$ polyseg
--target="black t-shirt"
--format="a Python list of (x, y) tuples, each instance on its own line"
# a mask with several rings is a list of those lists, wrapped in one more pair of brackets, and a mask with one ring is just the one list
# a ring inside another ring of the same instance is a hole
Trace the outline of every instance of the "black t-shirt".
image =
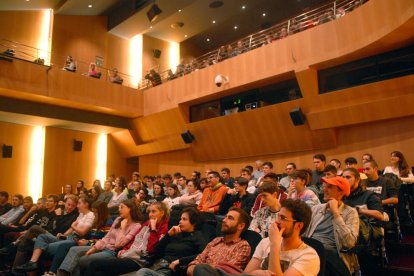
[(393, 183), (387, 178), (383, 177), (380, 176), (377, 180), (373, 181), (368, 179), (366, 179), (366, 189), (374, 192), (379, 195), (380, 195), (381, 200), (384, 200), (393, 197), (397, 197), (397, 190)]
[(352, 207), (365, 207), (369, 210), (377, 210), (381, 212), (383, 212), (383, 207), (381, 203), (381, 200), (378, 194), (377, 194), (372, 191), (365, 190), (365, 191), (360, 187), (355, 191), (353, 192), (344, 200), (345, 204), (346, 204)]
[(9, 203), (4, 204), (6, 205), (0, 205), (0, 216), (8, 212), (12, 207), (13, 206)]
[(69, 229), (72, 224), (77, 218), (79, 214), (76, 208), (75, 210), (68, 214), (56, 215), (49, 225), (48, 226), (49, 229), (45, 229), (47, 230), (54, 235), (58, 234), (59, 233), (64, 233)]

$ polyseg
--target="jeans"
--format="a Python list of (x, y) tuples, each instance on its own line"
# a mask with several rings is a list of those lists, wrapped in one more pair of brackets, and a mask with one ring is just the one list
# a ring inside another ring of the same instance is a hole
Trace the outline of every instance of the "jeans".
[(67, 240), (59, 241), (55, 243), (49, 245), (49, 246), (46, 251), (47, 254), (53, 257), (51, 266), (49, 270), (50, 272), (57, 273), (57, 271), (59, 267), (65, 258), (70, 248), (76, 246), (76, 242), (73, 240), (69, 239)]
[[(104, 250), (87, 256), (85, 255), (79, 258), (79, 270), (82, 275), (92, 276), (95, 275), (99, 275), (95, 272), (97, 272), (98, 268), (95, 264), (104, 263), (105, 265), (106, 261), (108, 261), (113, 259), (116, 258), (116, 252), (109, 250), (104, 249)], [(72, 275), (76, 275), (73, 272)], [(107, 273), (107, 271), (104, 272)]]
[(70, 249), (67, 254), (59, 268), (61, 270), (63, 270), (72, 274), (73, 275), (80, 275), (79, 266), (79, 259), (83, 256), (84, 256), (87, 251), (92, 247), (90, 246), (75, 246), (71, 248)]

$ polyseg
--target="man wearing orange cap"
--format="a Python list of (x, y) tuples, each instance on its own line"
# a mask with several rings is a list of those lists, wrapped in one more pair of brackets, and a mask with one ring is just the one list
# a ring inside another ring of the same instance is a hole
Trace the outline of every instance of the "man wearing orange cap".
[(309, 226), (304, 236), (313, 238), (320, 241), (324, 245), (326, 254), (326, 260), (325, 275), (345, 275), (349, 276), (358, 270), (358, 261), (356, 255), (341, 252), (342, 249), (349, 249), (355, 246), (358, 238), (359, 228), (359, 219), (357, 211), (343, 202), (343, 199), (350, 194), (350, 184), (346, 179), (337, 176), (330, 178), (321, 178), (323, 183), (322, 187), (324, 199), (327, 203), (316, 205), (312, 207), (312, 218)]

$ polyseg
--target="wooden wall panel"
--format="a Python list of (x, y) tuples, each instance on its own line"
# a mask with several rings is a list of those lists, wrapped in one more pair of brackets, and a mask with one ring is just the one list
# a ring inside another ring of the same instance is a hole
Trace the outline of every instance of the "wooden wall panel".
[(158, 138), (163, 138), (173, 134), (177, 134), (185, 131), (185, 124), (182, 116), (180, 112), (179, 108), (175, 108), (144, 117), (141, 117), (130, 121), (134, 130), (137, 134), (141, 143), (150, 142)]
[[(158, 66), (161, 73), (166, 70), (169, 69), (169, 42), (161, 40), (156, 38), (143, 35), (143, 45), (142, 68), (143, 78), (147, 73), (151, 68)], [(158, 49), (162, 51), (160, 58), (153, 58), (153, 49)]]
[(0, 122), (0, 147), (4, 144), (13, 146), (12, 158), (2, 158), (0, 154), (0, 158), (0, 182), (0, 190), (8, 191), (10, 195), (18, 193), (25, 195), (29, 195), (29, 187), (27, 183), (30, 183), (29, 174), (30, 155), (31, 147), (30, 141), (34, 128), (31, 126), (22, 125)]
[(105, 64), (107, 68), (117, 68), (119, 72), (121, 72), (130, 75), (133, 73), (130, 70), (130, 64), (131, 60), (129, 55), (130, 53), (129, 44), (129, 40), (118, 37), (107, 32), (107, 45), (106, 62)]
[(142, 116), (143, 112), (143, 95), (135, 89), (120, 85), (113, 84), (103, 79), (96, 79), (65, 71), (55, 67), (49, 70), (48, 67), (39, 65), (29, 62), (15, 60), (12, 62), (1, 62), (0, 71), (0, 95), (8, 97), (34, 101), (93, 111), (133, 118)]
[[(395, 3), (391, 1), (370, 1), (342, 18), (296, 34), (225, 61), (147, 90), (145, 94), (146, 107), (144, 113), (147, 115), (174, 108), (179, 104), (194, 101), (201, 98), (212, 96), (219, 98), (229, 90), (242, 91), (246, 85), (254, 85), (259, 86), (276, 76), (293, 71), (298, 72), (305, 70), (310, 67), (319, 69), (372, 55), (408, 45), (414, 42), (414, 36), (412, 32), (414, 28), (414, 2), (410, 0), (402, 0)], [(214, 79), (217, 74), (223, 74), (230, 77), (230, 81), (228, 85), (217, 88), (214, 83)]]
[[(52, 63), (62, 66), (63, 65), (67, 55), (71, 55), (74, 59), (85, 62), (85, 64), (78, 62), (78, 71), (82, 70), (86, 72), (90, 62), (95, 62), (95, 57), (99, 56), (105, 59), (106, 55), (107, 45), (107, 18), (104, 16), (79, 16), (55, 15), (54, 18), (52, 38)], [(104, 62), (104, 67), (107, 65)]]
[(334, 129), (313, 133), (307, 124), (300, 126), (294, 126), (291, 120), (289, 111), (295, 107), (300, 106), (303, 100), (296, 100), (235, 114), (220, 117), (208, 120), (200, 121), (189, 125), (189, 130), (195, 135), (195, 140), (191, 145), (191, 152), (194, 159), (200, 161), (229, 159), (238, 157), (242, 157), (289, 152), (304, 151), (314, 149), (319, 149), (332, 147), (336, 145), (336, 138)]
[[(337, 130), (337, 145), (321, 150), (326, 155), (328, 160), (333, 158), (337, 158), (343, 162), (346, 157), (354, 156), (360, 162), (363, 153), (369, 152), (373, 154), (375, 159), (379, 162), (380, 168), (383, 168), (389, 164), (390, 153), (395, 150), (402, 151), (411, 166), (414, 166), (414, 151), (412, 150), (414, 143), (414, 116), (410, 117), (341, 128)], [(171, 152), (141, 156), (140, 159), (140, 174), (173, 173), (178, 171), (189, 177), (194, 169), (203, 172), (208, 168), (219, 170), (223, 167), (228, 167), (232, 170), (232, 175), (238, 175), (239, 169), (248, 164), (253, 165), (255, 160), (272, 161), (275, 166), (275, 171), (279, 173), (283, 172), (287, 162), (295, 162), (299, 168), (313, 168), (312, 160), (312, 156), (320, 151), (319, 150), (277, 154), (278, 155), (258, 155), (246, 158), (240, 158), (202, 162), (197, 162), (191, 152), (191, 150), (180, 150)]]
[[(61, 187), (67, 184), (76, 184), (77, 180), (81, 179), (85, 181), (85, 187), (91, 187), (92, 183), (95, 178), (95, 169), (97, 162), (97, 144), (99, 135), (91, 133), (48, 127), (47, 126), (45, 136), (44, 174), (43, 183), (43, 194), (54, 193), (61, 193)], [(73, 145), (74, 139), (83, 141), (82, 151), (73, 151)]]
[(39, 38), (39, 34), (38, 30), (40, 29), (42, 21), (42, 11), (0, 11), (0, 33), (2, 38), (18, 42), (27, 45), (31, 46), (36, 47)]
[(107, 175), (113, 175), (120, 176), (120, 175), (129, 177), (132, 173), (128, 168), (127, 160), (118, 146), (114, 140), (113, 136), (109, 135), (108, 134), (107, 141)]

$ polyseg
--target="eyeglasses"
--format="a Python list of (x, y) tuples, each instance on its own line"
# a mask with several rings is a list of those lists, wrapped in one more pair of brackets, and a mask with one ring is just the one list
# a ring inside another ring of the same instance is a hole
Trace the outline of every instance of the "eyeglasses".
[(295, 222), (298, 221), (290, 218), (287, 218), (287, 217), (278, 213), (276, 215), (276, 219), (279, 219), (281, 221), (290, 221)]

